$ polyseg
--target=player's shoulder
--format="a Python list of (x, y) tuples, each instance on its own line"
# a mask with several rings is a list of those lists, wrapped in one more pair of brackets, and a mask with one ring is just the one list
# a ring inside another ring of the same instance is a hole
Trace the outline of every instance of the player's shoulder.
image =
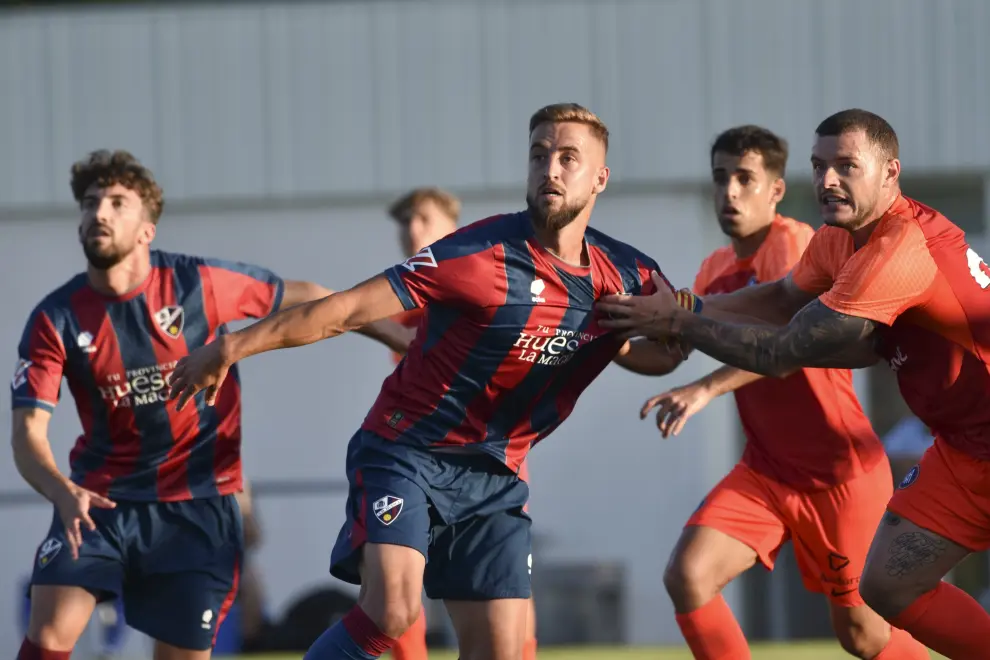
[(641, 265), (654, 269), (658, 266), (654, 259), (640, 250), (625, 242), (614, 238), (595, 228), (588, 227), (586, 231), (586, 238), (588, 245), (602, 251), (617, 268), (637, 268)]
[(779, 241), (796, 241), (803, 244), (807, 244), (815, 234), (815, 230), (811, 225), (796, 219), (787, 216), (779, 215), (774, 219), (773, 230), (770, 235), (772, 240)]
[(470, 223), (458, 229), (446, 237), (455, 241), (472, 242), (487, 242), (493, 244), (509, 239), (525, 235), (525, 229), (526, 225), (523, 213), (506, 213), (489, 216)]
[(911, 198), (901, 196), (886, 214), (876, 231), (890, 242), (896, 241), (901, 242), (907, 239), (932, 243), (947, 239), (963, 239), (965, 232), (937, 210)]
[(78, 299), (77, 294), (89, 287), (86, 273), (78, 273), (43, 297), (39, 303), (34, 307), (29, 315), (29, 325), (33, 325), (39, 315), (45, 315), (57, 328), (61, 326), (69, 315), (73, 313), (73, 307)]
[(214, 263), (220, 264), (222, 260), (203, 256), (157, 250), (151, 250), (151, 266), (155, 269), (182, 270), (196, 269)]
[(703, 259), (699, 270), (704, 271), (723, 268), (728, 264), (734, 263), (737, 259), (734, 249), (731, 245), (727, 245), (714, 249), (708, 256)]

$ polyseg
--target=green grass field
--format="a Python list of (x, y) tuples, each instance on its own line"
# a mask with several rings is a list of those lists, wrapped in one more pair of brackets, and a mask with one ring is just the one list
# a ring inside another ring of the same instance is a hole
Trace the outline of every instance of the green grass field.
[[(571, 649), (563, 648), (549, 648), (539, 652), (539, 660), (692, 660), (692, 656), (686, 648), (632, 648), (607, 647), (580, 647)], [(810, 642), (804, 643), (770, 644), (756, 645), (752, 646), (752, 657), (756, 660), (841, 660), (851, 658), (834, 642)], [(299, 656), (280, 656), (256, 656), (246, 657), (239, 660), (299, 660)], [(447, 652), (432, 652), (429, 660), (457, 660), (456, 654)], [(932, 653), (932, 659), (938, 659), (943, 657)]]

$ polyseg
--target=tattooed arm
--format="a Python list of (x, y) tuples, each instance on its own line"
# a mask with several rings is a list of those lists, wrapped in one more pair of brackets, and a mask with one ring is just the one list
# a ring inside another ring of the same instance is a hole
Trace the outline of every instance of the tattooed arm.
[(703, 315), (714, 317), (713, 312), (740, 314), (776, 325), (786, 325), (794, 315), (817, 297), (816, 293), (806, 291), (797, 286), (790, 275), (778, 280), (740, 289), (731, 293), (704, 296)]
[(833, 311), (815, 299), (796, 314), (785, 327), (723, 323), (696, 314), (676, 313), (672, 321), (671, 334), (698, 350), (728, 365), (766, 376), (781, 377), (803, 367), (826, 367), (859, 368), (869, 366), (877, 361), (875, 323), (870, 320)]

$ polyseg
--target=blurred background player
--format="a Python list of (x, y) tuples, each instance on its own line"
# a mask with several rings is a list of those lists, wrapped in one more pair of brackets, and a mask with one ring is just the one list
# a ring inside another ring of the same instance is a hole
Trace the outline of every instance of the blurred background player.
[[(19, 660), (67, 660), (99, 601), (122, 597), (127, 624), (153, 638), (157, 660), (200, 660), (209, 657), (215, 635), (236, 594), (242, 560), (241, 519), (233, 499), (242, 486), (240, 455), (240, 391), (236, 374), (219, 395), (216, 407), (205, 407), (202, 397), (181, 413), (166, 405), (167, 378), (180, 357), (225, 333), (226, 322), (263, 317), (281, 308), (328, 296), (332, 292), (309, 282), (287, 281), (260, 267), (150, 250), (163, 208), (162, 191), (151, 172), (126, 151), (97, 151), (71, 167), (71, 189), (82, 213), (78, 232), (88, 269), (48, 295), (30, 315), (19, 348), (19, 361), (12, 384), (14, 462), (24, 479), (55, 506), (50, 532), (38, 548), (32, 579), (30, 619)], [(70, 455), (71, 476), (60, 474), (48, 438), (49, 423), (65, 377), (75, 401), (83, 431)], [(401, 350), (405, 329), (388, 320), (362, 331)]]
[[(376, 277), (326, 299), (287, 310), (194, 351), (177, 365), (169, 392), (181, 408), (203, 389), (211, 402), (233, 363), (259, 353), (313, 343), (412, 308), (426, 308), (423, 326), (349, 445), (347, 472), (351, 486), (345, 522), (331, 557), (331, 574), (362, 587), (357, 606), (310, 647), (308, 659), (372, 659), (387, 652), (420, 615), (424, 583), (429, 597), (443, 599), (457, 632), (460, 655), (465, 660), (516, 660), (522, 656), (531, 585), (532, 562), (527, 484), (516, 474), (529, 451), (568, 418), (582, 392), (621, 350), (625, 342), (602, 330), (592, 303), (607, 294), (649, 292), (660, 280), (657, 263), (637, 250), (588, 227), (595, 201), (608, 185), (608, 130), (597, 116), (575, 103), (542, 107), (530, 119), (526, 211), (490, 217), (458, 231)], [(681, 358), (657, 342), (640, 342), (667, 358), (669, 372)], [(695, 310), (693, 294), (683, 302)]]
[[(937, 652), (954, 659), (990, 659), (990, 615), (970, 595), (943, 580), (949, 570), (972, 552), (990, 549), (990, 368), (986, 359), (990, 352), (990, 268), (968, 244), (963, 231), (936, 211), (901, 194), (898, 137), (886, 119), (865, 110), (851, 108), (826, 118), (816, 129), (812, 157), (815, 189), (825, 226), (818, 231), (789, 277), (751, 291), (704, 301), (704, 316), (679, 313), (676, 299), (665, 292), (635, 300), (612, 299), (600, 309), (617, 317), (602, 324), (655, 337), (673, 336), (727, 364), (777, 377), (799, 367), (862, 367), (876, 361), (877, 352), (891, 365), (908, 407), (934, 431), (935, 443), (898, 486), (873, 540), (860, 585), (864, 600), (885, 618)], [(793, 315), (786, 327), (725, 323), (708, 317), (709, 304), (721, 311), (745, 308), (754, 316), (770, 321)]]
[[(457, 229), (462, 204), (454, 194), (442, 189), (429, 187), (414, 189), (394, 202), (388, 210), (390, 217), (398, 224), (400, 246), (406, 258), (413, 256)], [(427, 657), (427, 646), (426, 642), (427, 624), (424, 611), (414, 625), (398, 640), (391, 653), (398, 660), (421, 660)], [(535, 607), (530, 597), (526, 637), (523, 660), (535, 660), (537, 647), (535, 617)], [(417, 308), (401, 314), (394, 319), (413, 330), (422, 322), (423, 308)], [(524, 461), (519, 472), (519, 477), (528, 482), (528, 463)], [(396, 363), (402, 360), (403, 353), (392, 351), (393, 358)]]
[[(749, 658), (750, 654), (742, 631), (720, 592), (724, 586), (758, 562), (772, 570), (779, 548), (791, 539), (806, 589), (826, 595), (836, 636), (846, 651), (859, 658), (897, 659), (928, 658), (928, 651), (904, 632), (894, 630), (864, 604), (857, 588), (870, 543), (894, 486), (882, 446), (856, 398), (850, 370), (805, 369), (783, 379), (768, 378), (725, 365), (700, 380), (653, 397), (643, 406), (642, 417), (656, 406), (656, 421), (664, 437), (677, 434), (687, 420), (716, 397), (733, 391), (747, 442), (740, 463), (711, 491), (688, 522), (663, 576), (683, 633), (696, 658)], [(709, 150), (716, 218), (731, 244), (715, 251), (702, 263), (693, 288), (698, 295), (721, 294), (785, 277), (797, 262), (815, 231), (808, 225), (777, 214), (776, 207), (785, 194), (786, 141), (759, 126), (740, 126), (720, 133)]]

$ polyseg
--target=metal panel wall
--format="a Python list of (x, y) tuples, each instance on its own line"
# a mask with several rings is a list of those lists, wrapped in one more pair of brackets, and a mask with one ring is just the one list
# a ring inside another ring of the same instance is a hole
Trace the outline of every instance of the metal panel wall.
[(832, 0), (582, 0), (417, 2), (254, 3), (241, 5), (8, 12), (0, 23), (0, 208), (68, 203), (66, 172), (70, 163), (89, 149), (110, 145), (129, 148), (159, 172), (171, 200), (269, 196), (369, 194), (428, 182), (468, 190), (517, 184), (523, 176), (526, 119), (540, 104), (576, 100), (600, 112), (613, 130), (612, 164), (616, 180), (684, 181), (704, 177), (707, 143), (717, 131), (741, 121), (767, 124), (793, 141), (797, 172), (817, 121), (841, 107), (864, 106), (886, 115), (901, 133), (905, 163), (912, 170), (990, 167), (990, 46), (983, 37), (990, 29), (990, 4), (982, 0)]

